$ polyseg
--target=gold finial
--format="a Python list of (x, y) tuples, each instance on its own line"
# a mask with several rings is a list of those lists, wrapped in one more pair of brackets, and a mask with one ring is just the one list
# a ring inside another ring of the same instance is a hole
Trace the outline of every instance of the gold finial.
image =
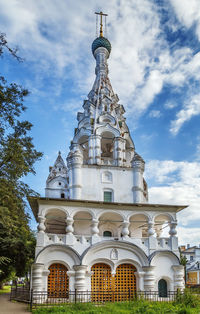
[(104, 15), (106, 19), (106, 15), (107, 16), (109, 15), (105, 14), (101, 11), (102, 12), (95, 12), (95, 14), (100, 15), (100, 37), (103, 37), (103, 23), (102, 18)]

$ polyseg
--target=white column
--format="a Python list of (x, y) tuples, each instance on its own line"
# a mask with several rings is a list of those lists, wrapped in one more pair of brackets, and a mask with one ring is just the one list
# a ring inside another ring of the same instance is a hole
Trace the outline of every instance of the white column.
[(154, 272), (155, 266), (144, 266), (142, 267), (144, 271), (144, 290), (146, 291), (155, 290), (155, 276)]
[(48, 276), (50, 272), (49, 270), (45, 270), (42, 272), (44, 287), (43, 285), (43, 290), (46, 291), (48, 291)]
[(169, 224), (170, 226), (169, 235), (172, 236), (176, 236), (177, 232), (176, 228), (177, 224), (177, 221), (173, 221)]
[(36, 256), (40, 250), (41, 252), (41, 250), (45, 245), (45, 235), (46, 237), (45, 231), (46, 227), (44, 223), (45, 223), (46, 218), (42, 216), (38, 216), (38, 219), (39, 223), (37, 228), (38, 228), (37, 238), (36, 245)]
[(39, 220), (38, 229), (39, 234), (40, 233), (44, 233), (46, 228), (45, 223), (44, 225), (46, 218), (42, 216), (38, 216), (38, 222)]
[(153, 253), (156, 250), (157, 246), (157, 240), (154, 236), (155, 232), (154, 228), (154, 224), (153, 220), (149, 220), (148, 223), (148, 230), (147, 235), (148, 233), (149, 250), (149, 254)]
[(153, 220), (149, 220), (148, 223), (148, 232), (147, 230), (148, 237), (150, 237), (154, 235), (155, 233), (154, 227), (154, 223)]
[(85, 265), (74, 265), (73, 267), (75, 271), (75, 281), (74, 288), (78, 290), (76, 291), (85, 291), (87, 290), (85, 282), (85, 275), (87, 268), (87, 266)]
[(144, 278), (145, 272), (139, 271), (138, 271), (134, 273), (136, 277), (137, 283), (137, 291), (144, 291)]
[(95, 137), (95, 163), (98, 165), (102, 164), (101, 163), (101, 136), (97, 135)]
[(129, 228), (128, 228), (130, 223), (128, 223), (130, 222), (125, 220), (122, 224), (122, 232), (121, 232), (124, 239), (129, 238)]
[(123, 166), (123, 164), (125, 161), (125, 156), (124, 158), (125, 150), (125, 146), (126, 140), (122, 138), (118, 137), (116, 139), (115, 137), (114, 144), (114, 155), (115, 165), (118, 166)]
[(93, 164), (95, 163), (94, 158), (94, 153), (95, 139), (93, 135), (92, 134), (89, 138), (88, 142), (89, 148), (89, 153), (88, 164)]
[(170, 228), (169, 232), (171, 245), (171, 250), (173, 251), (177, 251), (178, 253), (178, 238), (176, 236), (177, 232), (176, 228), (177, 224), (177, 221), (171, 221), (170, 225), (169, 223)]
[(73, 245), (75, 243), (76, 239), (73, 233), (74, 231), (73, 225), (74, 221), (73, 217), (67, 217), (66, 220), (66, 244), (69, 245)]
[(144, 166), (144, 162), (142, 158), (138, 155), (137, 156), (136, 152), (132, 162), (133, 172), (133, 189), (132, 187), (133, 193), (133, 202), (136, 203), (140, 203), (145, 202), (143, 192), (143, 178)]
[(92, 244), (97, 243), (95, 242), (99, 242), (100, 238), (99, 237), (99, 227), (98, 229), (99, 220), (95, 218), (93, 218), (91, 227), (92, 239)]
[(40, 263), (34, 263), (32, 266), (32, 289), (35, 291), (41, 291), (43, 290), (42, 281), (42, 273), (44, 268), (44, 264)]
[(81, 199), (82, 183), (82, 172), (83, 156), (80, 148), (78, 144), (72, 144), (70, 148), (70, 152), (68, 157), (67, 159), (68, 167), (70, 170), (69, 174), (71, 177), (70, 179), (71, 185), (69, 185), (70, 194), (70, 198), (73, 199)]
[(173, 265), (172, 267), (174, 271), (174, 290), (181, 289), (181, 290), (184, 289), (185, 286), (184, 281), (184, 266), (182, 265)]

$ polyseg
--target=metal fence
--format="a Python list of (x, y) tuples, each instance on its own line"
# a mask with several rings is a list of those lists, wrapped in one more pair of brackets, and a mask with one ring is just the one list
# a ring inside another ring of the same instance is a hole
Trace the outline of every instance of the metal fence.
[(31, 296), (33, 293), (33, 291), (29, 288), (25, 286), (13, 286), (12, 288), (11, 286), (10, 299), (10, 300), (14, 300), (23, 302), (30, 303), (31, 297)]
[(12, 287), (11, 290), (10, 299), (28, 303), (30, 304), (30, 308), (38, 306), (47, 306), (60, 305), (74, 303), (87, 303), (102, 304), (108, 302), (120, 302), (140, 300), (156, 301), (163, 302), (161, 301), (169, 302), (174, 301), (177, 296), (177, 291), (168, 291), (165, 296), (161, 296), (158, 291), (141, 291), (135, 292), (129, 290), (127, 291), (73, 291), (63, 292), (59, 295), (54, 296), (49, 294), (48, 291), (35, 291), (28, 289), (25, 287)]

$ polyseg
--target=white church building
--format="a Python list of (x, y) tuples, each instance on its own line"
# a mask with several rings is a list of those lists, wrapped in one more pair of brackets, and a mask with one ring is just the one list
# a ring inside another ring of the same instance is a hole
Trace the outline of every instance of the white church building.
[[(96, 77), (92, 88), (83, 104), (83, 112), (77, 112), (77, 122), (66, 163), (59, 152), (53, 167), (49, 168), (49, 175), (46, 182), (45, 197), (31, 197), (29, 201), (38, 225), (37, 241), (35, 259), (32, 269), (32, 291), (47, 291), (49, 296), (62, 297), (69, 291), (122, 291), (160, 291), (163, 296), (170, 290), (182, 289), (184, 285), (184, 272), (179, 260), (178, 240), (176, 235), (177, 215), (185, 206), (166, 205), (152, 204), (148, 203), (148, 187), (143, 175), (145, 167), (145, 162), (137, 152), (124, 117), (125, 109), (119, 102), (119, 98), (113, 91), (108, 75), (108, 66), (107, 62), (111, 52), (111, 43), (103, 36), (101, 23), (100, 36), (92, 42), (92, 52), (96, 62), (95, 73)], [(162, 236), (163, 228), (168, 225), (168, 235)]]

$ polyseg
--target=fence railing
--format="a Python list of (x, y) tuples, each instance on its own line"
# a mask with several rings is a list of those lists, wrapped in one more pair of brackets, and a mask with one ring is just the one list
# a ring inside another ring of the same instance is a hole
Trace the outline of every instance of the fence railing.
[(96, 304), (101, 304), (107, 302), (119, 302), (140, 300), (142, 299), (150, 301), (161, 301), (170, 302), (175, 300), (177, 296), (178, 291), (169, 291), (164, 295), (163, 295), (157, 291), (120, 291), (71, 291), (56, 293), (56, 295), (52, 295), (47, 291), (35, 291), (28, 289), (25, 287), (12, 287), (11, 289), (10, 300), (15, 300), (23, 302), (29, 303), (31, 308), (34, 306), (43, 306), (64, 304), (75, 303), (84, 303), (88, 302)]

